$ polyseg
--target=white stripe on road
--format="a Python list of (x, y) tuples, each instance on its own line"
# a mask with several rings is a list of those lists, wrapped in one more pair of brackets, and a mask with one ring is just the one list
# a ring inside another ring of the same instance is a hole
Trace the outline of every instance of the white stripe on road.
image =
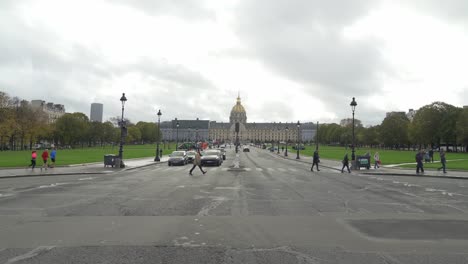
[(282, 172), (286, 172), (286, 169), (282, 168), (278, 168), (278, 170)]
[(245, 168), (246, 171), (251, 171), (251, 168)]
[(256, 168), (257, 171), (263, 171), (263, 169), (261, 168)]
[(223, 168), (220, 170), (225, 171), (226, 171), (230, 168)]
[(274, 169), (272, 168), (267, 168), (268, 171), (274, 171)]
[(289, 170), (293, 172), (297, 172), (297, 169), (292, 168), (288, 168)]

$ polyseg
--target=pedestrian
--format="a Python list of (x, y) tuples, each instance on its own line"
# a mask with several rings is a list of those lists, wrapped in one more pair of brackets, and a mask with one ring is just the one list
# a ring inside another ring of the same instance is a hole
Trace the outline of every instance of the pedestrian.
[(283, 153), (284, 151), (284, 146), (281, 147), (282, 151)]
[(423, 172), (424, 174), (423, 162), (424, 156), (424, 152), (425, 151), (421, 150), (416, 154), (415, 158), (417, 163), (416, 169), (416, 173), (419, 174), (420, 169), (422, 174)]
[(53, 168), (55, 167), (56, 157), (56, 148), (54, 147), (51, 152), (50, 154), (51, 162), (50, 166), (48, 167)]
[(318, 165), (318, 164), (320, 161), (318, 150), (316, 150), (313, 155), (313, 163), (311, 169), (311, 171), (315, 171), (313, 169), (315, 165), (317, 167), (317, 171), (320, 171)]
[(192, 171), (198, 166), (202, 173), (205, 174), (206, 172), (207, 171), (203, 171), (201, 164), (201, 158), (200, 149), (198, 149), (195, 155), (195, 158), (193, 162), (193, 166), (189, 172), (190, 175), (192, 175)]
[(47, 164), (49, 156), (48, 149), (45, 149), (42, 153), (43, 166), (41, 168), (42, 171), (42, 168), (46, 168), (44, 169), (47, 170)]
[(36, 164), (37, 153), (36, 150), (33, 150), (31, 156), (31, 164), (28, 166), (32, 168), (32, 170), (35, 168)]
[(346, 153), (342, 161), (343, 165), (341, 172), (342, 174), (344, 171), (345, 166), (350, 174), (351, 172), (349, 166), (349, 162), (348, 153)]
[(375, 169), (379, 168), (380, 160), (379, 153), (377, 152), (375, 152), (374, 157), (374, 163), (375, 161), (374, 165), (374, 169)]
[(434, 162), (434, 151), (432, 147), (429, 151), (429, 156), (432, 163)]
[(430, 157), (429, 152), (425, 150), (424, 153), (424, 161), (425, 163), (430, 162)]
[(439, 168), (438, 169), (439, 172), (442, 168), (443, 169), (443, 173), (446, 173), (446, 161), (445, 152), (442, 148), (440, 151), (440, 161), (442, 166)]
[(160, 156), (161, 158), (163, 154), (163, 150), (161, 149), (160, 149)]

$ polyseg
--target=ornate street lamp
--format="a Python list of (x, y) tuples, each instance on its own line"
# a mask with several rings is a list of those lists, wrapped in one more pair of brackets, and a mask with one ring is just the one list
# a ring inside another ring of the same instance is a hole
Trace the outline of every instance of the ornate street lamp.
[(299, 136), (300, 128), (301, 125), (298, 119), (297, 126), (297, 130), (298, 134), (297, 137), (297, 145), (296, 147), (297, 151), (297, 155), (296, 159), (300, 159), (299, 154), (300, 145), (299, 147), (300, 138), (299, 140), (300, 134)]
[(352, 155), (353, 167), (354, 169), (355, 157), (355, 131), (354, 133), (355, 126), (354, 122), (355, 123), (354, 119), (355, 109), (357, 105), (357, 101), (356, 103), (355, 98), (355, 97), (352, 98), (352, 102), (350, 104), (352, 111)]
[(290, 139), (289, 130), (289, 129), (286, 125), (285, 131), (286, 129), (286, 133), (288, 137), (288, 139), (286, 141), (286, 147), (285, 154), (284, 154), (287, 158), (288, 154), (288, 143)]
[(159, 109), (157, 114), (158, 118), (158, 132), (157, 141), (156, 156), (154, 160), (154, 161), (158, 161), (158, 162), (160, 161), (159, 150), (160, 131), (160, 118), (162, 114), (160, 110)]
[(125, 98), (125, 93), (123, 93), (121, 98), (120, 99), (122, 106), (122, 114), (120, 123), (121, 131), (121, 135), (119, 151), (120, 167), (120, 168), (124, 168), (125, 166), (124, 162), (123, 161), (123, 149), (124, 139), (126, 135), (126, 129), (124, 119), (124, 106), (127, 100), (126, 96)]
[(176, 150), (178, 150), (178, 133), (179, 125), (179, 121), (177, 121), (176, 124)]

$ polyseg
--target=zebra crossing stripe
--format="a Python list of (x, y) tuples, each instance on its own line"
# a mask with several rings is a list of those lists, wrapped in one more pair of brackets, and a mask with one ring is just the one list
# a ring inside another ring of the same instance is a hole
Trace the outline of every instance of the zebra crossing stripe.
[(293, 172), (297, 172), (297, 169), (291, 168), (288, 169)]
[(283, 168), (278, 168), (278, 170), (282, 172), (286, 172), (287, 171)]
[(273, 168), (267, 168), (267, 170), (271, 171), (275, 171), (274, 170)]
[(246, 171), (251, 171), (251, 168), (245, 168)]
[(229, 168), (223, 168), (220, 170), (225, 171), (229, 170), (227, 169)]
[(261, 168), (256, 168), (257, 171), (263, 171), (263, 169)]

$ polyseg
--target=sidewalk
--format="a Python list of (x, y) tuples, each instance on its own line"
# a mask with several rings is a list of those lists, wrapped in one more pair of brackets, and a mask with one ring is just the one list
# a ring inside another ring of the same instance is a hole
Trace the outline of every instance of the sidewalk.
[[(423, 177), (443, 178), (454, 179), (464, 179), (468, 180), (468, 172), (464, 171), (454, 171), (448, 170), (445, 174), (441, 171), (433, 170), (426, 169), (424, 174), (416, 174), (416, 169), (411, 169), (391, 167), (380, 167), (379, 169), (375, 169), (374, 170), (372, 166), (369, 170), (364, 169), (358, 170), (352, 170), (352, 174), (378, 175), (383, 176), (400, 176)], [(271, 155), (312, 165), (312, 157), (306, 156), (300, 156), (300, 159), (296, 159), (297, 156), (295, 151), (293, 152), (288, 152), (288, 157), (284, 157), (284, 151), (279, 154), (268, 151)], [(342, 165), (340, 161), (320, 159), (319, 167), (324, 167), (335, 170), (341, 171)]]
[(77, 164), (55, 167), (56, 168), (41, 169), (40, 165), (33, 170), (29, 167), (19, 168), (0, 169), (0, 179), (6, 178), (23, 177), (49, 176), (66, 175), (76, 175), (99, 174), (108, 174), (116, 172), (130, 170), (143, 167), (167, 162), (169, 156), (163, 156), (160, 162), (155, 162), (153, 157), (124, 160), (126, 168), (104, 167), (104, 161), (84, 164)]

